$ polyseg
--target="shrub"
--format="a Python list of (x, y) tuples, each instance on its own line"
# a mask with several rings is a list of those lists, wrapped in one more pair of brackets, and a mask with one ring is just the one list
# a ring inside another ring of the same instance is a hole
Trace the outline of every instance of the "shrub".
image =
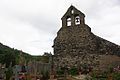
[(120, 80), (120, 73), (113, 73), (112, 75), (114, 80)]
[(78, 73), (78, 69), (75, 67), (73, 67), (69, 70), (69, 74), (73, 75), (77, 75)]

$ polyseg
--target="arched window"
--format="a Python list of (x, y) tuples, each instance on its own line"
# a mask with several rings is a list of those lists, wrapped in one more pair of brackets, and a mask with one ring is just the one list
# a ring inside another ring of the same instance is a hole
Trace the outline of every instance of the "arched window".
[(80, 18), (81, 17), (77, 16), (75, 18), (75, 25), (79, 25), (80, 23)]
[(71, 17), (67, 17), (67, 26), (71, 26)]

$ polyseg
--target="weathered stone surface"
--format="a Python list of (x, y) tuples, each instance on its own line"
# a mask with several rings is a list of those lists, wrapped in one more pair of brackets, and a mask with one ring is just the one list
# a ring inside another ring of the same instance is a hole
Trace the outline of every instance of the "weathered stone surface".
[[(65, 14), (62, 18), (62, 26), (58, 32), (57, 31), (57, 36), (54, 40), (54, 46), (53, 44), (54, 52), (54, 61), (57, 66), (64, 66), (66, 65), (70, 67), (73, 66), (78, 66), (78, 64), (82, 64), (85, 63), (94, 65), (98, 65), (100, 61), (99, 59), (100, 55), (115, 55), (120, 56), (120, 46), (117, 45), (104, 39), (99, 37), (95, 35), (91, 32), (91, 28), (87, 25), (85, 23), (84, 18), (85, 16), (81, 11), (77, 10), (74, 6), (71, 6), (67, 11)], [(69, 26), (68, 24), (69, 22)]]

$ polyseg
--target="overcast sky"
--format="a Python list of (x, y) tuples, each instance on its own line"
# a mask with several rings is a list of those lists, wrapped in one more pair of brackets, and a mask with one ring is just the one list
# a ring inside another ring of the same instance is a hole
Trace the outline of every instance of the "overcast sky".
[(61, 25), (61, 18), (69, 7), (70, 7), (71, 4), (75, 6), (76, 8), (80, 10), (86, 15), (85, 19), (86, 24), (88, 24), (91, 28), (93, 33), (108, 40), (117, 44), (120, 45), (120, 0), (0, 0), (0, 42), (13, 48), (18, 49), (33, 55), (41, 55), (45, 52), (52, 52), (53, 54), (53, 50), (51, 46), (53, 45), (53, 41), (56, 36), (57, 31), (60, 29)]

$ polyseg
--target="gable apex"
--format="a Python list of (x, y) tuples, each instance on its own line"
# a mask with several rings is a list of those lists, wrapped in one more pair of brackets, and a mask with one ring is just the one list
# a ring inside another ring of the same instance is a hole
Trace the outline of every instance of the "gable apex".
[(65, 13), (61, 19), (65, 18), (72, 15), (77, 15), (77, 14), (82, 16), (85, 17), (84, 13), (83, 13), (75, 7), (72, 5), (68, 8), (68, 9), (66, 13)]

